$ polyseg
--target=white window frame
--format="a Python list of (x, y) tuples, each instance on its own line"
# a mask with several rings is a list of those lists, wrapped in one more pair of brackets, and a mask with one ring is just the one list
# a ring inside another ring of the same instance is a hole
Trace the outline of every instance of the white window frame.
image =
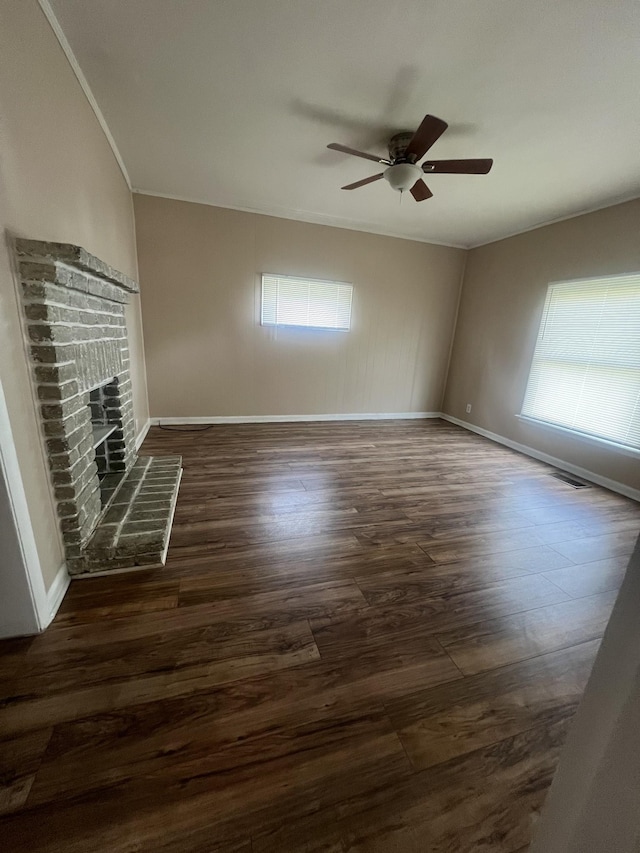
[(556, 432), (564, 433), (584, 442), (603, 446), (611, 449), (623, 455), (640, 458), (640, 448), (629, 444), (624, 444), (602, 436), (542, 419), (529, 414), (524, 414), (524, 409), (539, 342), (544, 330), (548, 304), (554, 286), (574, 284), (579, 284), (583, 282), (604, 282), (628, 276), (636, 276), (640, 279), (640, 273), (622, 273), (617, 275), (601, 276), (591, 276), (584, 278), (549, 282), (547, 290), (534, 350), (531, 356), (529, 371), (520, 413), (515, 416), (520, 420)]
[[(352, 325), (353, 293), (353, 286), (350, 282), (312, 278), (305, 276), (284, 275), (266, 272), (261, 274), (260, 293), (260, 325), (265, 327), (317, 331), (333, 332), (342, 333), (351, 331)], [(348, 289), (348, 326), (339, 326), (323, 325), (312, 323), (302, 323), (280, 322), (276, 314), (275, 320), (269, 320), (265, 318), (265, 280), (274, 279), (284, 281), (303, 282), (311, 286), (316, 285)]]

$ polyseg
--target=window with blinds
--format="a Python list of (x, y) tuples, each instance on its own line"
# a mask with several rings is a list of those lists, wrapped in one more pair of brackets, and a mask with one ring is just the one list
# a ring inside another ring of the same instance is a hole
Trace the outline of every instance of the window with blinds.
[(349, 331), (351, 323), (352, 285), (347, 283), (263, 274), (262, 279), (261, 325), (291, 326), (341, 331)]
[(640, 450), (640, 274), (555, 283), (549, 286), (521, 415)]

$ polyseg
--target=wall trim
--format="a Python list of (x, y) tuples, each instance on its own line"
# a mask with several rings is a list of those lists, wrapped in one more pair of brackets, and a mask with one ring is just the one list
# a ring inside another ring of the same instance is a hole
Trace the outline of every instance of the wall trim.
[(61, 566), (48, 590), (45, 586), (30, 515), (9, 418), (4, 391), (0, 382), (0, 474), (5, 482), (9, 504), (8, 510), (11, 514), (17, 540), (16, 560), (6, 566), (9, 573), (14, 572), (18, 582), (7, 592), (17, 595), (20, 589), (26, 590), (24, 595), (19, 595), (13, 603), (13, 619), (3, 627), (2, 637), (32, 635), (44, 631), (55, 617), (69, 584), (69, 577), (65, 563)]
[(619, 454), (636, 458), (640, 457), (640, 450), (630, 446), (616, 443), (615, 441), (609, 440), (568, 428), (561, 425), (542, 420), (532, 416), (520, 414), (515, 414), (517, 419), (549, 431), (571, 436), (575, 440), (589, 445), (598, 447), (619, 453)]
[(102, 112), (59, 22), (48, 0), (38, 0), (39, 4), (51, 27), (94, 113), (109, 144), (128, 187), (131, 192), (132, 185), (123, 159)]
[(617, 481), (602, 476), (581, 467), (512, 440), (447, 414), (443, 413), (439, 416), (444, 420), (454, 424), (516, 451), (578, 476), (595, 484), (634, 500), (640, 502), (640, 491)]
[(151, 419), (148, 418), (136, 437), (135, 442), (135, 446), (136, 452), (139, 450), (146, 437), (151, 425)]
[(135, 194), (154, 197), (242, 212), (302, 222), (398, 239), (444, 247), (458, 249), (466, 251), (468, 247), (462, 244), (451, 243), (379, 229), (360, 222), (354, 222), (340, 217), (316, 213), (312, 211), (298, 210), (287, 208), (255, 208), (216, 202), (199, 198), (133, 187), (131, 191)]
[(550, 465), (573, 474), (616, 493), (640, 502), (640, 491), (631, 487), (525, 445), (502, 436), (460, 419), (442, 412), (397, 412), (395, 413), (359, 413), (247, 416), (213, 416), (150, 418), (140, 434), (140, 444), (145, 437), (150, 426), (164, 426), (230, 424), (273, 423), (375, 420), (442, 419), (497, 443)]
[(284, 415), (218, 416), (150, 418), (150, 425), (157, 426), (200, 424), (228, 424), (261, 423), (311, 422), (330, 421), (386, 420), (425, 419), (440, 418), (441, 414), (437, 412), (397, 412), (395, 413), (355, 413)]
[(55, 617), (67, 591), (71, 580), (67, 570), (66, 563), (63, 563), (57, 573), (47, 592), (47, 602), (49, 617), (47, 624), (43, 626), (43, 630), (52, 622)]
[(640, 200), (640, 195), (636, 192), (630, 195), (625, 195), (616, 200), (611, 200), (607, 202), (575, 212), (560, 216), (549, 220), (545, 220), (513, 232), (508, 233), (503, 236), (494, 238), (490, 240), (470, 245), (466, 247), (469, 251), (474, 249), (489, 245), (556, 224), (621, 205), (633, 201)]
[(551, 219), (541, 221), (518, 230), (477, 243), (464, 244), (440, 241), (426, 237), (410, 236), (396, 232), (373, 228), (365, 223), (351, 222), (340, 217), (290, 209), (256, 208), (217, 202), (200, 198), (146, 189), (134, 186), (131, 193), (231, 210), (332, 227), (438, 246), (463, 250), (467, 252), (543, 228), (640, 199), (637, 193), (626, 195), (599, 205), (570, 213)]

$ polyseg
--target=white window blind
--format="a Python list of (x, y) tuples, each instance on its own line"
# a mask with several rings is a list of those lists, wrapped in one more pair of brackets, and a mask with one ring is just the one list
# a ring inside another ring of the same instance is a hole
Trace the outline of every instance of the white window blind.
[(351, 317), (352, 285), (346, 283), (263, 274), (262, 279), (262, 300), (261, 321), (262, 325), (277, 325), (305, 327), (345, 331), (350, 329)]
[(523, 415), (640, 450), (640, 274), (556, 283), (549, 286), (522, 411)]

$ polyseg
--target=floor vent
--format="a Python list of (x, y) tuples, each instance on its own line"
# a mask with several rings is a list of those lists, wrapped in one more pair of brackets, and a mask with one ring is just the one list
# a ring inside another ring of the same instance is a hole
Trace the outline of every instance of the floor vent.
[(590, 484), (576, 479), (566, 473), (562, 472), (555, 472), (549, 475), (567, 484), (576, 489), (590, 488), (592, 486)]

